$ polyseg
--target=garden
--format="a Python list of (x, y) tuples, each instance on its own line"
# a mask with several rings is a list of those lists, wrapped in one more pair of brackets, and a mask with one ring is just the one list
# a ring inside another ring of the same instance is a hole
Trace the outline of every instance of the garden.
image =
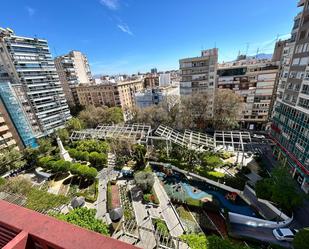
[(63, 205), (68, 204), (70, 200), (68, 197), (61, 195), (55, 195), (47, 192), (41, 189), (32, 186), (33, 184), (29, 181), (20, 177), (14, 177), (16, 178), (11, 178), (7, 180), (1, 180), (0, 191), (24, 198), (25, 198), (26, 202), (25, 203), (25, 207), (37, 211), (45, 213), (51, 210), (58, 208)]

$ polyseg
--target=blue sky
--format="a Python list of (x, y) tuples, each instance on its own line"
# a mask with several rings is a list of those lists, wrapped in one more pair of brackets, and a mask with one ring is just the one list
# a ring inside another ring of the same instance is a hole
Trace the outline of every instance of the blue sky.
[(245, 52), (249, 43), (248, 54), (255, 54), (258, 48), (264, 53), (271, 53), (277, 36), (285, 37), (289, 34), (293, 24), (293, 18), (300, 10), (296, 7), (298, 0), (155, 0), (3, 0), (1, 4), (0, 27), (11, 27), (18, 35), (42, 37), (48, 39), (53, 56), (60, 55), (74, 49), (82, 51), (87, 55), (94, 74), (107, 74), (145, 72), (156, 66), (160, 70), (178, 69), (179, 58), (198, 56), (202, 48), (210, 48), (216, 45), (219, 49), (219, 60), (233, 60), (237, 55), (239, 50)]

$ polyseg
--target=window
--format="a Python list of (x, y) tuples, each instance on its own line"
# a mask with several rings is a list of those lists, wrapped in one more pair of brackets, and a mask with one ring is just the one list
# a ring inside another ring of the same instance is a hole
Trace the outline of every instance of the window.
[(303, 85), (301, 93), (308, 94), (309, 94), (309, 85)]
[(293, 59), (292, 65), (298, 65), (300, 61), (300, 58), (297, 58)]
[(309, 109), (309, 99), (299, 98), (298, 106), (305, 107), (303, 108)]
[(309, 61), (309, 57), (304, 57), (300, 59), (299, 65), (307, 65)]

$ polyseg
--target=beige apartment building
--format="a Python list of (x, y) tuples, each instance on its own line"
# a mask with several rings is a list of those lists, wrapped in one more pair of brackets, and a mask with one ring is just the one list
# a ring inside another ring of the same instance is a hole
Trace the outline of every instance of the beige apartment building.
[(81, 84), (75, 87), (74, 89), (77, 95), (79, 104), (83, 106), (91, 105), (98, 106), (110, 106), (108, 107), (117, 106), (121, 106), (125, 114), (135, 105), (135, 93), (136, 93), (144, 89), (144, 79), (137, 79), (139, 80), (124, 81), (120, 81), (116, 83), (105, 83), (96, 85), (92, 84), (85, 85)]
[(91, 105), (96, 106), (110, 106), (108, 107), (117, 106), (121, 106), (117, 84), (113, 83), (107, 83), (109, 84), (105, 84), (91, 85), (90, 84), (86, 85), (82, 84), (76, 87), (75, 88), (76, 93), (78, 98), (79, 104), (83, 106)]
[(78, 100), (76, 93), (73, 88), (77, 85), (82, 84), (91, 84), (93, 80), (92, 77), (89, 64), (87, 58), (84, 54), (79, 51), (72, 51), (66, 55), (60, 56), (55, 58), (54, 60), (58, 75), (65, 94), (65, 96), (70, 107), (75, 106)]
[(13, 148), (22, 149), (25, 147), (20, 139), (18, 134), (14, 126), (10, 120), (9, 115), (6, 110), (1, 100), (0, 103), (0, 152), (2, 149), (9, 148)]
[(275, 84), (277, 75), (279, 68), (279, 62), (273, 62), (269, 60), (259, 60), (248, 58), (250, 59), (243, 59), (225, 63), (219, 65), (217, 72), (217, 87), (220, 89), (230, 89), (244, 98), (244, 110), (240, 120), (239, 121), (243, 128), (250, 129), (264, 129), (269, 120), (269, 114), (271, 111), (271, 102), (273, 94), (275, 94)]

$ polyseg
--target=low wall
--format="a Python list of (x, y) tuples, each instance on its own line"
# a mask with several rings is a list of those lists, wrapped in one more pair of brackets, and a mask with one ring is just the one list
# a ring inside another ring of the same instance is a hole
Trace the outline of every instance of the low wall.
[(232, 223), (241, 224), (254, 227), (276, 228), (278, 228), (283, 227), (288, 225), (292, 222), (293, 218), (293, 217), (288, 219), (284, 221), (278, 222), (270, 221), (262, 219), (252, 217), (234, 213), (230, 212), (229, 213), (229, 221)]
[[(276, 207), (270, 202), (268, 200), (257, 198), (258, 202), (265, 204), (265, 205), (280, 217), (284, 220), (287, 220), (291, 217), (289, 217)], [(252, 188), (247, 185), (246, 184), (246, 188), (256, 196), (255, 192)]]

